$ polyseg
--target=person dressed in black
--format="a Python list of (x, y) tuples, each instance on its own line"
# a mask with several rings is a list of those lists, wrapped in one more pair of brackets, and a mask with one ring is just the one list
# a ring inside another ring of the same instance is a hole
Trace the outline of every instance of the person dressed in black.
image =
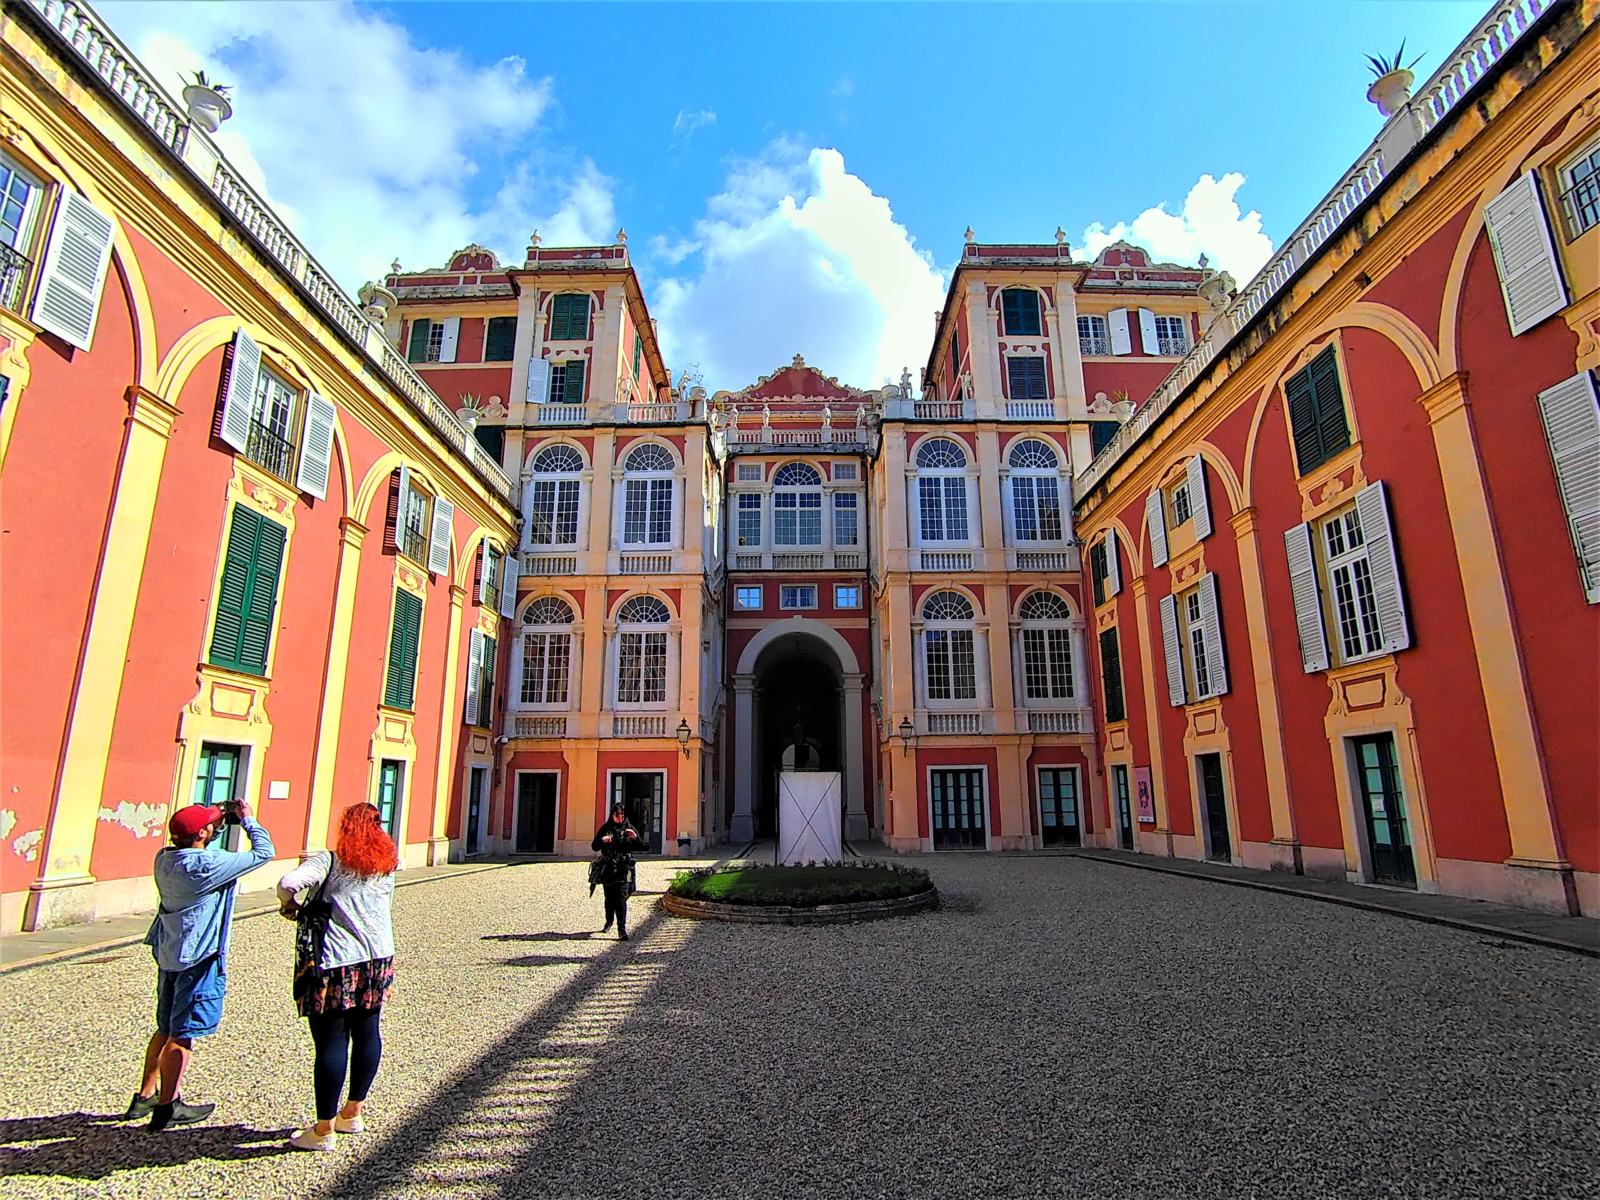
[(598, 829), (592, 842), (592, 849), (600, 854), (596, 874), (604, 892), (605, 910), (605, 924), (601, 932), (609, 932), (615, 920), (619, 940), (628, 940), (627, 921), (627, 901), (631, 888), (634, 865), (633, 854), (642, 845), (639, 830), (629, 822), (624, 804), (613, 804), (609, 820)]

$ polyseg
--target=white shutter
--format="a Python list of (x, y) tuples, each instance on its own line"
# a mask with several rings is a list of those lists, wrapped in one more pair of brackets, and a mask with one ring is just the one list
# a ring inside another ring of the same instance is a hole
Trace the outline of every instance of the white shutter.
[(108, 267), (115, 225), (113, 219), (76, 192), (63, 190), (42, 265), (33, 319), (41, 327), (86, 352), (91, 345)]
[(314, 393), (309, 393), (307, 397), (306, 419), (297, 478), (297, 488), (319, 499), (326, 499), (332, 457), (336, 414), (334, 406), (324, 398)]
[(1104, 543), (1106, 558), (1106, 580), (1110, 596), (1119, 595), (1121, 588), (1120, 569), (1116, 534), (1115, 529), (1109, 529), (1106, 534)]
[(517, 589), (520, 576), (520, 562), (516, 555), (507, 553), (502, 560), (502, 574), (500, 608), (500, 616), (509, 619), (514, 617), (517, 603)]
[(531, 536), (533, 524), (533, 509), (535, 490), (533, 478), (524, 478), (521, 483), (520, 509), (521, 513), (521, 534), (519, 546), (523, 550), (532, 550)]
[(1146, 502), (1148, 530), (1151, 548), (1152, 563), (1157, 566), (1164, 565), (1169, 558), (1164, 511), (1164, 494), (1161, 488), (1157, 487), (1150, 492)]
[(1174, 707), (1183, 707), (1186, 699), (1183, 673), (1182, 652), (1178, 623), (1176, 597), (1170, 595), (1160, 599), (1159, 606), (1170, 704)]
[(475, 628), (470, 631), (469, 658), (466, 682), (465, 721), (470, 725), (478, 725), (483, 723), (480, 711), (482, 667), (483, 658), (486, 646), (484, 636), (480, 630)]
[(1384, 651), (1397, 651), (1409, 647), (1410, 639), (1394, 544), (1385, 484), (1379, 481), (1357, 493), (1355, 503), (1361, 524)]
[(391, 544), (394, 549), (401, 551), (404, 547), (404, 533), (408, 494), (410, 489), (408, 468), (402, 464), (398, 469), (398, 478), (395, 491), (396, 499), (396, 509), (395, 522), (391, 537)]
[(440, 357), (438, 361), (442, 363), (452, 363), (456, 361), (461, 321), (460, 317), (446, 318), (442, 323), (443, 327), (443, 334)]
[(1199, 590), (1202, 618), (1202, 632), (1210, 689), (1206, 695), (1211, 697), (1223, 695), (1229, 691), (1220, 627), (1220, 614), (1215, 573), (1208, 573), (1200, 579)]
[(251, 420), (261, 362), (261, 349), (244, 330), (240, 329), (235, 333), (229, 378), (224, 388), (219, 436), (228, 445), (237, 451), (244, 452), (248, 444)]
[(1313, 547), (1313, 532), (1310, 523), (1303, 523), (1285, 531), (1284, 535), (1297, 630), (1304, 673), (1316, 673), (1326, 670), (1330, 665), (1319, 592), (1319, 584)]
[(1485, 207), (1484, 219), (1513, 335), (1521, 334), (1566, 306), (1567, 295), (1534, 172), (1521, 176)]
[(1207, 538), (1213, 530), (1206, 488), (1205, 470), (1203, 459), (1200, 455), (1193, 455), (1186, 465), (1187, 485), (1191, 508), (1194, 534), (1197, 540)]
[(1558, 487), (1578, 562), (1587, 603), (1600, 603), (1600, 392), (1591, 373), (1584, 371), (1538, 394), (1538, 402), (1554, 466)]
[(454, 510), (453, 503), (441, 497), (436, 497), (434, 501), (432, 527), (427, 566), (430, 573), (443, 574), (448, 572), (450, 564), (450, 549)]
[(486, 540), (480, 543), (477, 570), (478, 580), (476, 600), (481, 607), (486, 600), (486, 591), (489, 584), (488, 559), (490, 551), (490, 544)]
[(1125, 307), (1112, 310), (1108, 315), (1107, 322), (1113, 355), (1127, 355), (1132, 353), (1132, 348), (1128, 322), (1128, 311)]
[(541, 357), (530, 360), (526, 393), (526, 402), (530, 404), (542, 404), (547, 402), (550, 385), (550, 363)]
[(1155, 319), (1155, 315), (1151, 310), (1140, 308), (1137, 312), (1144, 354), (1153, 355), (1159, 354), (1159, 343)]

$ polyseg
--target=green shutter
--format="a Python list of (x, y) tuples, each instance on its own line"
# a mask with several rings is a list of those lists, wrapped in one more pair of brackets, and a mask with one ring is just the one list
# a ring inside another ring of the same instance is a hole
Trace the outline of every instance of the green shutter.
[(633, 374), (636, 380), (640, 373), (642, 346), (642, 337), (636, 332), (634, 341), (633, 356)]
[(550, 339), (555, 340), (581, 340), (589, 337), (589, 297), (585, 294), (564, 293), (556, 296), (553, 301)]
[(427, 320), (413, 320), (411, 328), (411, 333), (408, 351), (408, 361), (414, 363), (425, 361), (431, 322)]
[(415, 679), (418, 653), (422, 604), (418, 598), (405, 591), (397, 591), (394, 604), (384, 702), (387, 706), (407, 710), (414, 708)]
[(1100, 632), (1099, 638), (1101, 654), (1102, 674), (1106, 708), (1106, 718), (1109, 723), (1126, 719), (1122, 690), (1119, 647), (1115, 628)]
[(509, 361), (513, 358), (516, 321), (515, 317), (493, 317), (488, 320), (486, 332), (485, 362)]
[(581, 360), (573, 360), (565, 363), (562, 403), (581, 404), (584, 400), (584, 390), (585, 362)]
[(1031, 289), (1005, 289), (1002, 293), (1003, 329), (1005, 334), (1015, 336), (1038, 336), (1041, 330), (1039, 295)]
[(265, 673), (287, 529), (242, 505), (235, 505), (232, 513), (208, 661), (216, 665), (258, 674)]
[(1311, 364), (1313, 385), (1316, 397), (1320, 447), (1323, 462), (1350, 445), (1348, 429), (1334, 351), (1330, 348)]
[(486, 635), (483, 640), (483, 651), (481, 681), (479, 692), (479, 725), (489, 726), (493, 718), (493, 692), (497, 647), (496, 639)]
[(1319, 433), (1315, 392), (1309, 368), (1293, 376), (1284, 386), (1293, 437), (1298, 473), (1304, 475), (1321, 463)]

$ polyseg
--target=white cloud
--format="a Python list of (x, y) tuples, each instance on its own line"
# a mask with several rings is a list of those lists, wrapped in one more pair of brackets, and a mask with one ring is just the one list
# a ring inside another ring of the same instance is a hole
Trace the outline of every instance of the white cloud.
[(183, 74), (199, 68), (233, 86), (234, 115), (216, 138), (230, 161), (260, 189), (347, 288), (383, 273), (396, 254), (411, 268), (440, 264), (450, 252), (471, 241), (494, 241), (495, 249), (518, 256), (535, 219), (552, 245), (562, 233), (588, 233), (611, 222), (609, 184), (587, 161), (576, 163), (567, 178), (547, 187), (553, 207), (514, 202), (500, 183), (524, 159), (527, 142), (553, 97), (549, 80), (530, 77), (524, 60), (512, 55), (483, 66), (454, 51), (418, 46), (403, 27), (384, 14), (341, 0), (335, 3), (168, 3), (157, 0), (105, 3), (102, 12), (164, 86), (180, 92)]
[(672, 128), (672, 139), (674, 144), (687, 143), (697, 131), (716, 122), (717, 118), (715, 111), (704, 109), (696, 110), (680, 109), (674, 120)]
[(1157, 260), (1193, 264), (1203, 252), (1214, 267), (1230, 272), (1242, 284), (1251, 278), (1271, 256), (1273, 244), (1263, 231), (1259, 212), (1242, 213), (1234, 195), (1246, 181), (1242, 173), (1229, 172), (1219, 180), (1210, 174), (1202, 175), (1190, 190), (1179, 213), (1168, 212), (1166, 202), (1144, 210), (1130, 222), (1121, 220), (1108, 229), (1099, 221), (1087, 227), (1081, 241), (1085, 254), (1092, 257), (1114, 241), (1125, 240), (1149, 249)]
[(711, 198), (695, 232), (695, 244), (662, 242), (692, 269), (661, 281), (653, 303), (668, 360), (677, 368), (698, 362), (711, 390), (736, 389), (786, 363), (797, 351), (818, 368), (852, 386), (877, 387), (909, 365), (914, 374), (926, 358), (935, 311), (943, 305), (945, 281), (932, 259), (894, 218), (889, 202), (848, 170), (840, 152), (781, 140), (758, 159), (735, 162), (722, 192)]

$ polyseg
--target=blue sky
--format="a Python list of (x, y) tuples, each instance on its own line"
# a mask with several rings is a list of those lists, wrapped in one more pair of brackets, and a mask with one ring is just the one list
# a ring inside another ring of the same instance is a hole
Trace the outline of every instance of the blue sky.
[(102, 4), (103, 14), (165, 82), (195, 65), (234, 84), (236, 113), (219, 140), (352, 291), (398, 256), (408, 270), (434, 264), (472, 239), (515, 257), (535, 226), (551, 244), (610, 239), (624, 225), (672, 366), (699, 365), (712, 389), (738, 387), (799, 352), (850, 382), (873, 387), (924, 358), (933, 318), (968, 223), (982, 241), (1048, 240), (1059, 223), (1074, 246), (1092, 250), (1118, 232), (1181, 261), (1203, 252), (1244, 282), (1379, 130), (1380, 116), (1366, 100), (1366, 53), (1392, 53), (1403, 37), (1424, 80), (1484, 13), (1480, 2), (967, 4), (547, 4), (128, 1)]

